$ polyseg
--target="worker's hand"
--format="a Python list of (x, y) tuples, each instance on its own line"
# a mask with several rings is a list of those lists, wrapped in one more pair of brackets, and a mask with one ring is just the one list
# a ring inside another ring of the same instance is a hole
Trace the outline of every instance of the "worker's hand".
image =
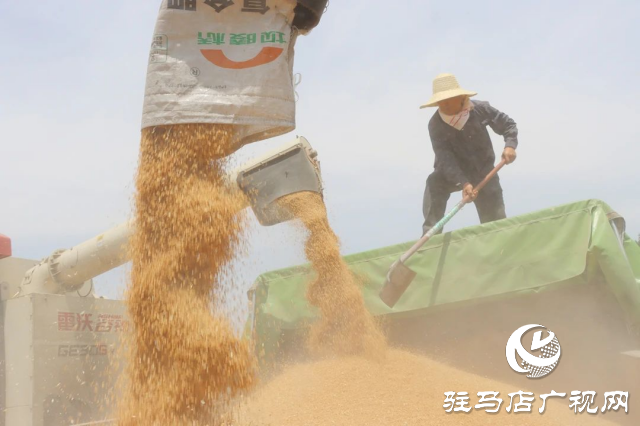
[(474, 190), (473, 186), (469, 183), (466, 183), (463, 188), (463, 197), (464, 197), (468, 198), (469, 202), (474, 201), (477, 196), (478, 192)]
[(514, 162), (517, 156), (516, 153), (515, 149), (511, 147), (506, 147), (503, 152), (502, 154), (502, 158), (506, 161), (507, 164), (510, 164)]

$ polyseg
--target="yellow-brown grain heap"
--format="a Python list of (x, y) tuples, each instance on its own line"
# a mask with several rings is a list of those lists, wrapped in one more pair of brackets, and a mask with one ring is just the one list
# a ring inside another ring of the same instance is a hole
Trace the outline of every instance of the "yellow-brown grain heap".
[(230, 262), (241, 245), (243, 221), (241, 200), (226, 189), (224, 182), (225, 157), (232, 152), (232, 126), (191, 124), (147, 128), (143, 130), (136, 186), (135, 210), (136, 230), (130, 245), (132, 264), (131, 280), (126, 299), (130, 319), (133, 325), (128, 341), (128, 358), (125, 390), (119, 409), (119, 426), (211, 424), (212, 410), (253, 383), (254, 362), (247, 344), (237, 339), (226, 319), (211, 315), (215, 295), (221, 291), (216, 286), (224, 277)]
[(312, 192), (301, 192), (285, 196), (279, 201), (281, 205), (289, 210), (301, 221), (308, 233), (305, 245), (306, 256), (317, 276), (309, 286), (307, 296), (310, 304), (318, 308), (320, 313), (320, 318), (312, 327), (309, 334), (309, 346), (315, 353), (327, 353), (341, 355), (355, 354), (378, 358), (383, 356), (386, 345), (384, 336), (365, 306), (361, 290), (355, 278), (340, 255), (339, 241), (329, 223), (324, 202), (319, 194)]
[[(244, 424), (255, 426), (324, 426), (328, 425), (357, 426), (383, 425), (388, 426), (511, 426), (515, 425), (538, 426), (614, 426), (605, 415), (574, 414), (567, 399), (548, 398), (543, 415), (538, 411), (543, 403), (537, 394), (530, 412), (513, 413), (515, 404), (520, 403), (518, 396), (514, 396), (512, 412), (505, 412), (511, 401), (507, 394), (521, 390), (512, 384), (499, 382), (462, 371), (424, 357), (395, 349), (389, 349), (383, 362), (368, 360), (361, 357), (343, 357), (296, 365), (289, 368), (253, 395), (241, 415)], [(469, 392), (468, 408), (472, 408), (470, 412), (446, 412), (444, 406), (444, 391)], [(476, 392), (495, 391), (503, 401), (497, 414), (490, 414), (481, 409), (473, 409), (479, 399)]]

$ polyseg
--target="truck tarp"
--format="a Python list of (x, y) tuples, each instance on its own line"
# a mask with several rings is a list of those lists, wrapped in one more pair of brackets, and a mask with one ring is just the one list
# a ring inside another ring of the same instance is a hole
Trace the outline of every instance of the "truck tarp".
[[(588, 200), (564, 205), (494, 222), (462, 229), (435, 236), (407, 262), (407, 266), (417, 272), (416, 278), (393, 309), (386, 306), (378, 296), (390, 265), (415, 242), (409, 242), (345, 256), (345, 260), (360, 282), (367, 307), (376, 316), (417, 316), (434, 309), (448, 309), (499, 298), (521, 297), (566, 285), (586, 284), (596, 280), (605, 282), (619, 303), (630, 331), (637, 333), (640, 328), (640, 247), (624, 233), (624, 220), (605, 203), (598, 200)], [(258, 277), (250, 293), (253, 301), (252, 313), (247, 326), (263, 351), (275, 345), (282, 331), (303, 328), (316, 318), (317, 311), (306, 302), (305, 292), (314, 275), (308, 264), (265, 273)]]

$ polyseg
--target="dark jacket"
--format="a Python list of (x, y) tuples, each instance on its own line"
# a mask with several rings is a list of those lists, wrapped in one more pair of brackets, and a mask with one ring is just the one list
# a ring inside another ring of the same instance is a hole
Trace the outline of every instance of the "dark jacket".
[(429, 122), (429, 132), (435, 156), (435, 173), (446, 180), (450, 184), (460, 188), (467, 182), (476, 185), (494, 168), (495, 155), (491, 140), (486, 125), (490, 126), (495, 133), (504, 137), (506, 147), (516, 148), (518, 144), (517, 136), (518, 132), (515, 121), (486, 102), (473, 100), (471, 104), (475, 107), (471, 110), (469, 118), (462, 130), (457, 130), (443, 121), (437, 110)]

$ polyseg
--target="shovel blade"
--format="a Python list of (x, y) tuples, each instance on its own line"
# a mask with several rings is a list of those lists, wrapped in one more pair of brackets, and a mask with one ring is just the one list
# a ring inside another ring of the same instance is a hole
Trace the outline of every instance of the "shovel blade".
[(392, 308), (404, 293), (415, 277), (418, 274), (412, 270), (399, 260), (390, 267), (383, 287), (379, 295), (381, 300), (388, 306)]

